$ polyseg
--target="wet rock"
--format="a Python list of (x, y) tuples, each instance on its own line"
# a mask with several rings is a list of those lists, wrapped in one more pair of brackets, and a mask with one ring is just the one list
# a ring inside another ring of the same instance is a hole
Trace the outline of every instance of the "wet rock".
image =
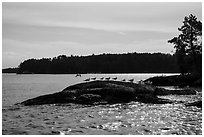
[(202, 108), (202, 101), (195, 101), (195, 102), (184, 104), (187, 106), (195, 106), (199, 108)]
[(169, 90), (162, 88), (156, 88), (154, 93), (156, 94), (154, 95), (196, 95), (197, 91), (196, 93), (196, 90), (190, 89), (186, 89), (176, 90), (178, 89), (174, 90)]
[(80, 104), (92, 104), (96, 102), (100, 102), (102, 98), (101, 97), (100, 95), (88, 94), (84, 94), (80, 95), (79, 97), (77, 97), (75, 101)]
[(163, 99), (159, 98), (158, 97), (154, 95), (148, 94), (142, 95), (144, 94), (139, 94), (137, 97), (137, 101), (145, 103), (159, 104), (172, 103), (173, 103), (173, 102), (167, 99)]
[(50, 104), (65, 103), (72, 103), (74, 101), (74, 97), (73, 97), (70, 95), (67, 96), (66, 94), (59, 92), (52, 94), (44, 95), (31, 99), (25, 101), (20, 104), (22, 104), (27, 106), (32, 105), (37, 105)]
[(55, 135), (60, 135), (60, 131), (59, 131), (54, 130), (50, 132)]

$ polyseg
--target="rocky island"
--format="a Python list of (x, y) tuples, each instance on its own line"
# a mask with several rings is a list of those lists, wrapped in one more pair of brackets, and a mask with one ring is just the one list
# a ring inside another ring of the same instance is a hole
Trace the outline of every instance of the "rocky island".
[(179, 75), (163, 76), (158, 76), (149, 78), (144, 81), (144, 82), (148, 82), (155, 86), (175, 86), (184, 87), (188, 86), (193, 87), (202, 87), (202, 74), (196, 75), (189, 74), (187, 75)]
[[(191, 89), (179, 90), (169, 90), (146, 84), (138, 84), (130, 82), (112, 81), (103, 81), (95, 80), (97, 81), (86, 82), (73, 85), (70, 86), (59, 92), (57, 92), (53, 94), (44, 95), (31, 99), (22, 102), (21, 104), (26, 106), (33, 105), (54, 104), (69, 103), (86, 104), (93, 105), (104, 104), (125, 103), (132, 101), (136, 101), (145, 103), (162, 104), (167, 103), (171, 103), (176, 102), (167, 99), (163, 99), (158, 97), (158, 95), (167, 95), (171, 94), (182, 95), (195, 95), (196, 91)], [(188, 105), (192, 105), (194, 104), (190, 104)]]

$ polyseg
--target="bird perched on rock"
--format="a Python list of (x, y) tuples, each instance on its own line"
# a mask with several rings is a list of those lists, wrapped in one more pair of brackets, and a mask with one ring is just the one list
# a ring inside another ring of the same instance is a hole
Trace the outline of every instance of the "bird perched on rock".
[(90, 81), (90, 78), (88, 78), (83, 81)]
[(96, 80), (96, 77), (94, 77), (90, 79), (95, 80)]
[(110, 80), (110, 77), (108, 77), (104, 79), (109, 80)]
[(81, 74), (76, 74), (75, 77), (81, 77)]
[(117, 80), (117, 77), (114, 77), (111, 79), (116, 80)]
[(134, 80), (135, 79), (130, 79), (127, 81), (133, 82)]

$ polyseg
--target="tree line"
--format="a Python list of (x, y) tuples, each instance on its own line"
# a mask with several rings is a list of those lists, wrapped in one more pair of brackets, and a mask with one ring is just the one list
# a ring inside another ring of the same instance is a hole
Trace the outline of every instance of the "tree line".
[(174, 55), (158, 53), (129, 53), (125, 54), (106, 54), (83, 56), (76, 56), (70, 55), (72, 56), (60, 55), (58, 56), (53, 58), (31, 59), (26, 60), (21, 63), (18, 68), (17, 71), (18, 74), (32, 73), (35, 74), (71, 74), (82, 73), (80, 74), (87, 73), (172, 73), (179, 72), (178, 66), (177, 65), (176, 58)]
[(6, 69), (2, 69), (2, 73), (17, 73), (18, 69), (19, 68), (4, 68)]

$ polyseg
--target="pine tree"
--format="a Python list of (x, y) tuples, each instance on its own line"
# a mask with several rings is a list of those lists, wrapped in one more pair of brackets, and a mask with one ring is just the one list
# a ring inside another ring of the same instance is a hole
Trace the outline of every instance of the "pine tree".
[(183, 22), (183, 26), (177, 29), (182, 33), (177, 37), (174, 37), (174, 38), (168, 41), (168, 42), (173, 44), (175, 45), (174, 47), (176, 50), (177, 61), (180, 67), (181, 74), (188, 73), (186, 72), (195, 73), (199, 73), (202, 71), (201, 66), (202, 68), (202, 63), (201, 59), (202, 53), (202, 23), (199, 21), (197, 19), (194, 15), (190, 14), (189, 17), (185, 17)]

